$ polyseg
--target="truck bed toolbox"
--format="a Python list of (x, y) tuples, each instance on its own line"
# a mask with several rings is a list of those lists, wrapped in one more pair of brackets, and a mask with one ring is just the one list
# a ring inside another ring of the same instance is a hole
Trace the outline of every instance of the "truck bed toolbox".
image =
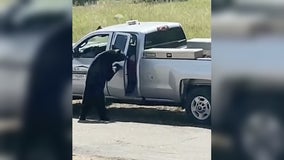
[(194, 39), (187, 40), (187, 48), (202, 48), (204, 51), (203, 50), (204, 54), (205, 55), (208, 57), (211, 57), (211, 39), (209, 38), (192, 38)]
[(171, 48), (153, 48), (145, 50), (144, 51), (144, 58), (161, 59), (193, 59), (202, 58), (203, 56), (203, 49), (189, 49)]

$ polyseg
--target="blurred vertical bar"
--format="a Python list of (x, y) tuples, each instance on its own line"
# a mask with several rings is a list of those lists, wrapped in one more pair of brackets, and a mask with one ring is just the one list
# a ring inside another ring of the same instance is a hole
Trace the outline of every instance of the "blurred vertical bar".
[(72, 124), (71, 117), (72, 113), (71, 100), (71, 96), (72, 36), (72, 18), (71, 14), (72, 6), (72, 1), (68, 0), (1, 0), (0, 3), (0, 159), (33, 160), (67, 160), (72, 158)]
[(213, 106), (212, 121), (212, 160), (218, 160), (222, 159), (231, 160), (279, 160), (284, 159), (283, 154), (284, 130), (283, 126), (284, 106), (284, 37), (284, 1), (280, 0), (213, 0), (212, 3), (212, 68), (212, 102)]

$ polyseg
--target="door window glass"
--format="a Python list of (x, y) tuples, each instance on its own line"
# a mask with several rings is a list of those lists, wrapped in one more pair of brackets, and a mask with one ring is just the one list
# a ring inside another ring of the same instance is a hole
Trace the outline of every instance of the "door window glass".
[(109, 35), (107, 34), (103, 35), (97, 35), (86, 40), (79, 45), (77, 51), (79, 53), (79, 57), (82, 58), (93, 58), (98, 54), (106, 50), (107, 45), (109, 40)]
[(117, 35), (113, 46), (113, 49), (119, 49), (123, 52), (125, 52), (126, 47), (128, 39), (128, 36), (124, 35)]

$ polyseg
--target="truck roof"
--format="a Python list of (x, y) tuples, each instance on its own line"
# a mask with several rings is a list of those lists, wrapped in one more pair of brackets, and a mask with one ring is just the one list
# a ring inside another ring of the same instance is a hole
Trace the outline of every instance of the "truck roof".
[(135, 24), (127, 24), (129, 23), (115, 25), (107, 27), (101, 29), (96, 31), (97, 32), (102, 31), (106, 31), (123, 32), (134, 32), (146, 34), (152, 32), (157, 31), (158, 27), (168, 26), (169, 28), (176, 27), (182, 26), (178, 23), (172, 22), (139, 22)]

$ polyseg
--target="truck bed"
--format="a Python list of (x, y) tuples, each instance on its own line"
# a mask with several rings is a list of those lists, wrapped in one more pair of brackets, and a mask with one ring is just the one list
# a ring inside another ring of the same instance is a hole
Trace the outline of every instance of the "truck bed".
[(180, 92), (179, 92), (181, 80), (186, 79), (199, 79), (211, 81), (211, 61), (202, 61), (191, 59), (193, 60), (185, 59), (174, 59), (168, 60), (170, 59), (144, 58), (140, 59), (139, 71), (141, 94), (144, 97), (156, 98), (160, 98), (172, 100), (178, 102), (180, 97)]

